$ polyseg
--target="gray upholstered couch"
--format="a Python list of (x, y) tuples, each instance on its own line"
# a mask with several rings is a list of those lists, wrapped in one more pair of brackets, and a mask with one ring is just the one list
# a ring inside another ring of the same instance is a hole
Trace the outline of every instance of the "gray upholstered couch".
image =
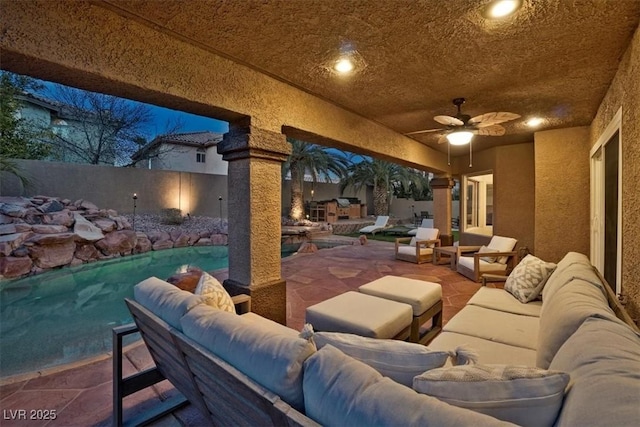
[[(314, 343), (298, 336), (298, 332), (253, 314), (236, 315), (207, 306), (201, 298), (181, 291), (153, 277), (136, 287), (136, 300), (127, 302), (160, 371), (195, 405), (216, 424), (277, 425), (510, 425), (503, 421), (475, 411), (455, 406), (413, 390), (380, 374), (370, 366), (328, 345), (317, 351)], [(430, 350), (448, 352), (462, 344), (475, 348), (479, 354), (479, 363), (522, 364), (567, 372), (571, 378), (556, 424), (571, 426), (600, 425), (630, 425), (640, 420), (640, 338), (635, 330), (618, 319), (608, 304), (601, 280), (583, 255), (568, 254), (550, 278), (543, 295), (543, 302), (520, 304), (504, 291), (484, 288), (446, 326), (443, 333), (429, 346)]]

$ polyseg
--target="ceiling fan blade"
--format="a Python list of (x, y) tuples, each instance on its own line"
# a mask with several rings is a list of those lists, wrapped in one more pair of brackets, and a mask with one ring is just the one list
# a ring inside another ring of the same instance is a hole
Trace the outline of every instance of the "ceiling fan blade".
[(464, 125), (464, 122), (455, 117), (440, 115), (434, 117), (434, 120), (439, 123), (444, 125), (451, 126), (460, 126)]
[(423, 130), (406, 133), (402, 134), (406, 136), (419, 134), (435, 132), (445, 130), (441, 128), (436, 128), (438, 129), (433, 129)]
[(475, 131), (473, 132), (477, 135), (490, 136), (501, 136), (505, 134), (505, 129), (503, 126), (496, 124), (484, 127), (480, 127)]
[(479, 128), (490, 126), (508, 121), (517, 119), (521, 117), (520, 115), (514, 113), (504, 112), (490, 112), (474, 117), (470, 119), (469, 123)]

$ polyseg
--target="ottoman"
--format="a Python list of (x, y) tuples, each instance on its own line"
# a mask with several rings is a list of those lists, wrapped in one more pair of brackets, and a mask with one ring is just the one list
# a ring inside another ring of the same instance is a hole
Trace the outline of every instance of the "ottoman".
[[(440, 284), (396, 276), (386, 276), (359, 287), (361, 293), (411, 305), (413, 317), (409, 341), (426, 344), (436, 336), (442, 329), (442, 289)], [(420, 328), (428, 319), (432, 319), (431, 328), (421, 334)]]
[(353, 333), (362, 336), (376, 338), (405, 340), (409, 337), (412, 320), (412, 309), (410, 305), (357, 292), (350, 291), (306, 308), (306, 323), (310, 323), (316, 331)]

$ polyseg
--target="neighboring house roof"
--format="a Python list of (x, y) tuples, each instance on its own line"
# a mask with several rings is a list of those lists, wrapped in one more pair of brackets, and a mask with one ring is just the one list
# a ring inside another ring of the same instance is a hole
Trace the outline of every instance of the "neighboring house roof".
[(16, 99), (26, 103), (28, 103), (42, 107), (51, 111), (57, 119), (64, 119), (80, 121), (93, 122), (97, 121), (98, 117), (96, 113), (88, 110), (79, 109), (69, 105), (28, 92), (22, 92), (22, 94), (16, 95)]
[(141, 160), (147, 152), (163, 144), (168, 144), (193, 147), (201, 148), (205, 149), (215, 145), (222, 141), (223, 134), (206, 131), (200, 131), (198, 132), (178, 133), (161, 135), (157, 137), (140, 149), (132, 156), (132, 160), (135, 161)]

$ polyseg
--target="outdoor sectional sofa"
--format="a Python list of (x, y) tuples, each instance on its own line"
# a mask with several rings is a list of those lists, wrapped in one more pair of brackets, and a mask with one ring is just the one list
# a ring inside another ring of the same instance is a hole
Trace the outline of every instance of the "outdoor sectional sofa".
[[(201, 297), (180, 290), (156, 278), (150, 278), (136, 286), (136, 301), (126, 301), (157, 365), (158, 375), (168, 378), (215, 425), (503, 425), (512, 425), (502, 420), (467, 408), (454, 401), (445, 402), (429, 395), (417, 393), (409, 387), (383, 376), (370, 366), (327, 344), (318, 351), (310, 337), (251, 313), (239, 315), (208, 306)], [(549, 413), (549, 401), (544, 399), (511, 399), (507, 418), (525, 420), (522, 424), (572, 426), (605, 425), (619, 426), (636, 425), (640, 416), (640, 336), (606, 289), (601, 279), (584, 255), (571, 252), (560, 262), (544, 288), (542, 302), (520, 303), (502, 289), (482, 288), (457, 315), (448, 322), (443, 331), (427, 348), (433, 351), (453, 355), (464, 345), (477, 350), (479, 367), (486, 364), (523, 365), (562, 372), (569, 382), (563, 384), (556, 408)], [(499, 395), (501, 384), (486, 386), (484, 396), (476, 396), (485, 405), (500, 407), (504, 402), (492, 398), (494, 391)], [(421, 345), (378, 339), (384, 347), (387, 359), (392, 346)], [(516, 380), (507, 387), (525, 387), (528, 380)], [(123, 387), (120, 376), (114, 379), (114, 387)], [(447, 366), (426, 373), (447, 370)], [(489, 413), (501, 415), (500, 408)]]

